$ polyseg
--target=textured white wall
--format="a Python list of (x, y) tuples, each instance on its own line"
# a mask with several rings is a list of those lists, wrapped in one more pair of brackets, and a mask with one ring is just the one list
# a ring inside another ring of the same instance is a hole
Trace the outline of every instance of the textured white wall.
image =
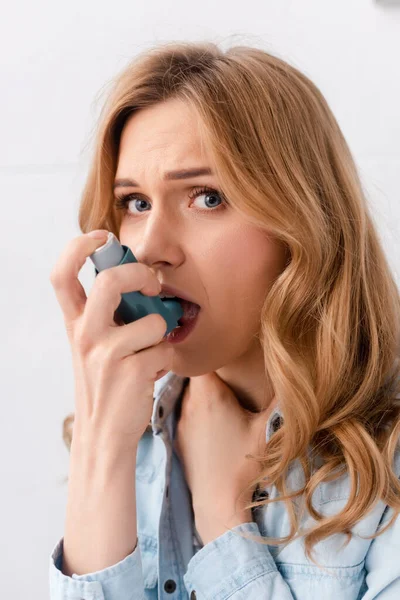
[[(73, 410), (73, 377), (69, 346), (63, 325), (62, 315), (49, 280), (51, 269), (68, 240), (80, 233), (76, 222), (79, 199), (87, 168), (89, 136), (101, 105), (101, 91), (134, 54), (160, 41), (209, 39), (221, 43), (222, 47), (247, 43), (265, 48), (294, 64), (312, 78), (325, 95), (356, 158), (388, 257), (398, 282), (400, 258), (399, 228), (400, 130), (400, 84), (398, 60), (400, 48), (400, 5), (392, 0), (337, 0), (330, 2), (315, 0), (248, 0), (245, 4), (226, 0), (189, 3), (176, 0), (173, 4), (160, 1), (99, 3), (94, 1), (61, 3), (48, 0), (24, 1), (3, 7), (0, 25), (1, 65), (0, 117), (1, 121), (0, 167), (1, 221), (0, 255), (2, 267), (0, 306), (2, 318), (1, 353), (1, 376), (2, 424), (0, 442), (2, 484), (1, 505), (0, 584), (2, 598), (40, 600), (47, 597), (47, 570), (50, 551), (63, 533), (67, 486), (61, 483), (68, 471), (68, 453), (61, 439), (61, 424), (65, 415)], [(79, 277), (87, 290), (91, 287), (94, 272), (87, 262)]]

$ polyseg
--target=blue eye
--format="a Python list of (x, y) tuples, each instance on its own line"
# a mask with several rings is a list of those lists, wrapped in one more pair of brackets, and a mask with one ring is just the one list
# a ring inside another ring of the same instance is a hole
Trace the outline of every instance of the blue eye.
[[(192, 200), (202, 195), (211, 197), (211, 206), (208, 211), (209, 212), (221, 209), (226, 209), (227, 201), (223, 194), (217, 190), (205, 186), (200, 188), (195, 188), (187, 195)], [(116, 197), (115, 204), (116, 209), (127, 211), (127, 206), (129, 202), (136, 200), (139, 202), (135, 205), (139, 210), (139, 203), (143, 206), (147, 201), (142, 195), (131, 193), (129, 194), (123, 194)], [(219, 198), (219, 200), (223, 202), (217, 206), (212, 206), (215, 202), (215, 198)], [(128, 217), (134, 217), (134, 213), (130, 213)], [(139, 211), (139, 214), (147, 211)], [(207, 210), (203, 210), (204, 213)]]

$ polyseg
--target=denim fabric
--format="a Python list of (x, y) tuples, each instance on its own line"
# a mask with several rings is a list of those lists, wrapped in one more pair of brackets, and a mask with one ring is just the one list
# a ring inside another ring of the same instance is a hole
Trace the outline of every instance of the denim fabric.
[[(260, 544), (235, 534), (242, 532), (280, 537), (290, 533), (289, 517), (282, 501), (253, 510), (253, 521), (237, 526), (203, 546), (195, 530), (189, 490), (185, 481), (182, 468), (173, 446), (178, 409), (187, 379), (170, 372), (156, 383), (152, 421), (139, 443), (136, 472), (138, 544), (132, 553), (116, 564), (96, 572), (68, 577), (60, 572), (64, 538), (58, 541), (50, 556), (49, 567), (50, 600), (154, 600), (158, 599), (219, 600), (290, 600), (400, 600), (400, 518), (396, 519), (391, 528), (374, 540), (362, 539), (373, 534), (389, 520), (394, 511), (381, 502), (353, 527), (351, 542), (345, 547), (346, 534), (335, 534), (314, 546), (314, 558), (324, 569), (318, 567), (305, 556), (303, 536), (286, 545), (277, 546)], [(313, 493), (313, 506), (324, 516), (336, 514), (344, 508), (350, 495), (349, 476), (344, 475), (335, 481), (322, 484)], [(299, 461), (293, 461), (287, 479), (291, 489), (298, 489), (304, 484), (304, 474)], [(267, 442), (283, 421), (283, 415), (278, 405), (271, 414), (266, 425)], [(276, 498), (276, 487), (266, 487), (259, 492)], [(316, 521), (308, 515), (301, 522), (302, 527), (312, 525)], [(395, 469), (400, 478), (400, 450), (395, 458)]]

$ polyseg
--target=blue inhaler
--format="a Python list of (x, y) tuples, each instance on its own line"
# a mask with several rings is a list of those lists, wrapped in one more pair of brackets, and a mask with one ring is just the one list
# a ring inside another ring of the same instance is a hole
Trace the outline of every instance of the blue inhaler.
[[(156, 313), (160, 314), (165, 320), (167, 324), (167, 329), (164, 335), (164, 338), (174, 329), (179, 326), (178, 321), (183, 315), (183, 310), (178, 300), (172, 299), (162, 299), (158, 296), (147, 296), (138, 291), (127, 292), (121, 294), (121, 301), (116, 312), (126, 325), (149, 314)], [(95, 275), (97, 276), (99, 272), (105, 269), (127, 263), (138, 262), (129, 247), (122, 245), (112, 232), (108, 232), (107, 242), (95, 250), (89, 257), (95, 265)]]

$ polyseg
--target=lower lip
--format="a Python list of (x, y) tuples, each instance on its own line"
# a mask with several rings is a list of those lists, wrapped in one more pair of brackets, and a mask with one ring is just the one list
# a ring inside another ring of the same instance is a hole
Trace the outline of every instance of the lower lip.
[(186, 339), (191, 332), (192, 332), (196, 325), (201, 310), (201, 308), (195, 318), (191, 319), (183, 325), (175, 329), (166, 336), (166, 341), (173, 344), (181, 342)]

